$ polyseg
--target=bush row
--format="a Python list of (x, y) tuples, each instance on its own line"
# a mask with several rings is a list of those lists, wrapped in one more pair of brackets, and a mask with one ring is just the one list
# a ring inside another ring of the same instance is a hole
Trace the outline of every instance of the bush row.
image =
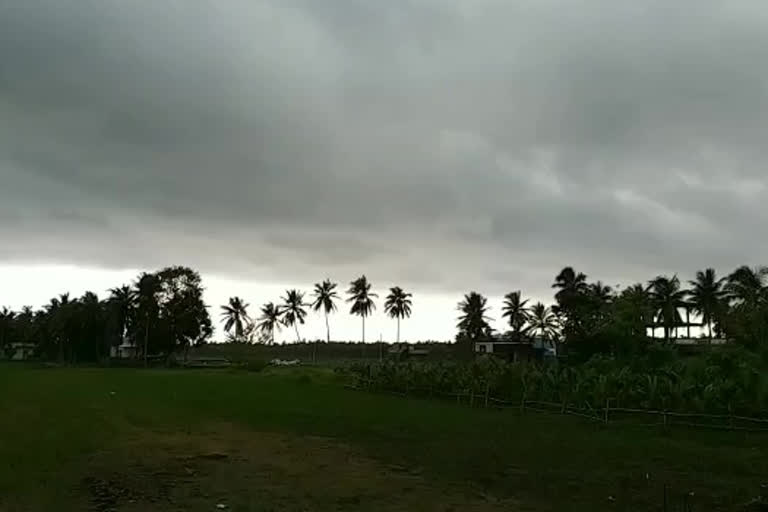
[(514, 364), (491, 357), (483, 357), (470, 362), (390, 362), (353, 364), (345, 369), (357, 386), (375, 390), (431, 395), (484, 395), (518, 404), (523, 400), (552, 402), (568, 407), (601, 409), (609, 402), (610, 407), (764, 417), (768, 416), (768, 381), (763, 363), (758, 357), (744, 350), (722, 350), (703, 356), (684, 360), (672, 357), (656, 360), (652, 357), (633, 361), (622, 361), (604, 357), (596, 357), (583, 364), (571, 365), (561, 363), (539, 364)]

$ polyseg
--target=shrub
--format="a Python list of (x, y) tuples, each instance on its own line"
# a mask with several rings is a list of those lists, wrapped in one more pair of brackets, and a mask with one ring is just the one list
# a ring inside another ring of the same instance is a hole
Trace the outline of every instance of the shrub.
[(483, 395), (487, 392), (495, 398), (517, 403), (522, 399), (558, 403), (564, 408), (570, 406), (599, 409), (608, 401), (615, 407), (765, 416), (768, 403), (768, 378), (762, 368), (760, 358), (740, 349), (717, 351), (686, 361), (671, 356), (667, 350), (661, 349), (641, 360), (623, 361), (604, 356), (597, 356), (580, 365), (565, 365), (557, 363), (536, 365), (508, 363), (492, 357), (482, 357), (468, 363), (446, 362), (411, 362), (355, 363), (344, 370), (358, 386), (369, 389), (427, 395)]

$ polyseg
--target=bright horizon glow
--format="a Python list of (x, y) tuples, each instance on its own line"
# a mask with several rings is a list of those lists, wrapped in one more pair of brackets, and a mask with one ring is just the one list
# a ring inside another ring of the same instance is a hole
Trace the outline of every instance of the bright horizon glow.
[[(70, 293), (72, 297), (80, 297), (87, 291), (93, 291), (102, 299), (106, 297), (109, 289), (134, 282), (137, 276), (146, 269), (123, 269), (117, 270), (58, 264), (0, 264), (0, 281), (2, 288), (0, 295), (0, 307), (6, 306), (15, 310), (30, 306), (37, 310), (62, 293)], [(304, 292), (306, 302), (311, 302), (311, 292), (315, 283), (298, 283), (276, 284), (238, 279), (200, 272), (205, 286), (204, 299), (209, 310), (214, 328), (212, 342), (223, 342), (225, 338), (220, 319), (220, 306), (227, 303), (230, 297), (239, 296), (249, 304), (248, 311), (252, 318), (258, 318), (261, 305), (271, 301), (279, 304), (287, 289), (296, 288)], [(418, 289), (405, 289), (413, 295), (413, 312), (411, 318), (401, 320), (401, 342), (430, 341), (453, 342), (456, 332), (457, 305), (464, 294), (451, 294), (419, 293)], [(330, 317), (331, 341), (360, 341), (362, 333), (361, 318), (350, 315), (345, 293), (349, 280), (337, 280), (340, 299), (337, 303), (338, 311)], [(379, 295), (374, 313), (366, 319), (366, 342), (386, 341), (394, 342), (396, 338), (396, 321), (388, 317), (383, 310), (384, 299), (391, 284), (374, 282), (373, 291)], [(307, 309), (309, 313), (305, 324), (299, 327), (301, 338), (306, 340), (327, 339), (324, 314)], [(497, 332), (509, 329), (501, 320), (502, 296), (487, 295), (490, 307), (491, 325)], [(278, 343), (292, 343), (297, 340), (293, 328), (284, 328), (276, 335)], [(697, 337), (706, 331), (699, 328), (691, 328), (692, 337)], [(663, 329), (657, 327), (656, 338), (663, 337)], [(541, 299), (525, 296), (531, 304)], [(549, 306), (551, 299), (542, 301)], [(697, 317), (691, 313), (692, 321)], [(680, 335), (686, 331), (681, 328)]]
[[(68, 292), (74, 297), (82, 296), (86, 291), (94, 291), (102, 300), (111, 288), (133, 282), (143, 269), (126, 269), (116, 270), (57, 264), (1, 264), (0, 269), (0, 283), (4, 283), (0, 295), (0, 307), (7, 306), (15, 310), (27, 305), (37, 309), (48, 303), (51, 298)], [(231, 296), (238, 296), (250, 304), (248, 311), (252, 317), (258, 317), (260, 306), (271, 301), (278, 304), (287, 289), (295, 288), (305, 292), (305, 300), (311, 303), (311, 292), (315, 283), (292, 283), (278, 284), (244, 280), (200, 272), (205, 289), (204, 299), (209, 308), (214, 329), (213, 342), (223, 342), (225, 337), (220, 320), (220, 308)], [(453, 341), (456, 331), (457, 305), (463, 294), (456, 295), (421, 293), (416, 289), (405, 289), (413, 294), (413, 312), (411, 318), (401, 320), (401, 341)], [(330, 317), (331, 339), (335, 341), (360, 341), (362, 332), (360, 318), (350, 315), (345, 293), (352, 276), (344, 280), (331, 278), (337, 282), (340, 299), (337, 304), (339, 310)], [(366, 319), (366, 342), (374, 342), (380, 339), (391, 342), (396, 339), (396, 321), (387, 317), (383, 310), (383, 303), (389, 287), (394, 284), (373, 281), (373, 291), (379, 295), (374, 313)], [(325, 320), (323, 314), (309, 310), (306, 324), (299, 327), (302, 340), (326, 339)], [(277, 342), (296, 342), (294, 329), (284, 328), (277, 333)], [(501, 297), (489, 297), (492, 317), (499, 316)], [(491, 323), (494, 328), (503, 328), (497, 320)]]

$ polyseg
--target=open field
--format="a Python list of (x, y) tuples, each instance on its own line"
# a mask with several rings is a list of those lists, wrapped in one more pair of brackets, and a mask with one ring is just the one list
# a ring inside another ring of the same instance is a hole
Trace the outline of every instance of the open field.
[(374, 511), (428, 510), (524, 511), (661, 510), (664, 484), (668, 484), (678, 507), (684, 493), (692, 492), (692, 510), (741, 510), (768, 479), (768, 435), (679, 429), (666, 432), (636, 427), (605, 428), (570, 417), (468, 409), (447, 403), (405, 399), (344, 390), (334, 374), (320, 370), (272, 370), (261, 373), (114, 369), (40, 369), (0, 365), (0, 511), (88, 510), (149, 511), (209, 511), (221, 504), (235, 511), (369, 510)]

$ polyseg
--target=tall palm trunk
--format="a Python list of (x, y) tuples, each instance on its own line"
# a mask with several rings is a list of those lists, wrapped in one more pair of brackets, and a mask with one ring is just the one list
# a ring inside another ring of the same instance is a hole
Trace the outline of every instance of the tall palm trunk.
[[(328, 311), (326, 308), (325, 313), (325, 319), (327, 335), (327, 343), (330, 344), (330, 333), (329, 324)], [(312, 359), (313, 363), (316, 363), (317, 359), (317, 355), (319, 347), (319, 338), (315, 342), (313, 350)]]
[(690, 311), (689, 307), (686, 306), (685, 311), (686, 309), (686, 318), (687, 338), (691, 340), (690, 327)]
[(361, 315), (362, 321), (362, 348), (361, 346), (362, 356), (364, 360), (366, 354), (365, 345), (365, 315)]
[(297, 343), (300, 343), (301, 341), (301, 339), (299, 333), (298, 327), (298, 323), (294, 323), (295, 330), (297, 338)]
[(397, 320), (397, 342), (399, 345), (400, 341), (400, 318), (398, 315)]
[(147, 367), (148, 365), (148, 344), (150, 327), (149, 326), (149, 315), (147, 315), (146, 325), (145, 328), (144, 351), (144, 366)]

